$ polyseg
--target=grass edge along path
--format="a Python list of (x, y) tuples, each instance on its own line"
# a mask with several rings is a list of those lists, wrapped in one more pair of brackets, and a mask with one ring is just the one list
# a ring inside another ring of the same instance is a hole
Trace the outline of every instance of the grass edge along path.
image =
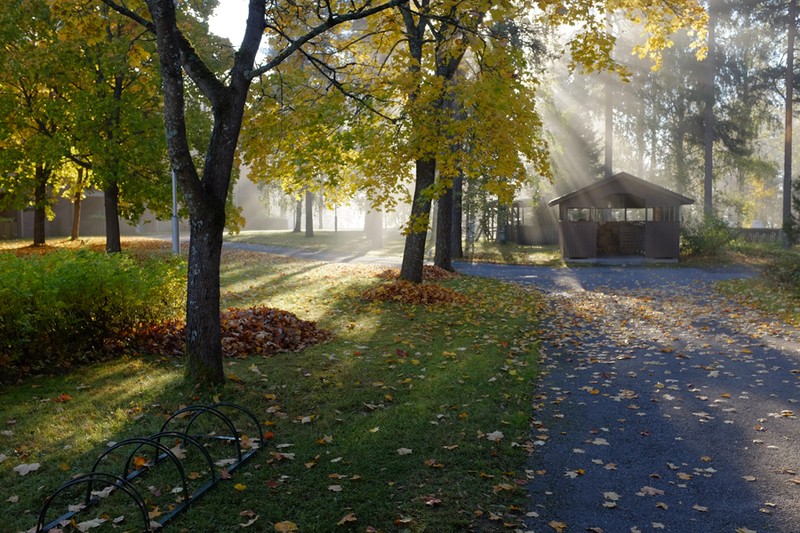
[[(257, 531), (423, 531), (506, 530), (521, 526), (527, 499), (525, 465), (530, 445), (530, 403), (537, 372), (540, 296), (531, 290), (491, 280), (462, 277), (440, 283), (466, 297), (466, 304), (429, 306), (363, 300), (362, 292), (384, 282), (370, 268), (312, 263), (243, 252), (226, 252), (223, 276), (225, 306), (269, 305), (291, 311), (335, 332), (334, 340), (301, 352), (226, 360), (227, 384), (216, 390), (195, 390), (182, 383), (182, 359), (133, 357), (97, 364), (62, 377), (34, 377), (0, 391), (0, 521), (11, 530), (28, 530), (45, 496), (71, 476), (86, 471), (109, 441), (156, 432), (165, 416), (185, 404), (232, 400), (253, 410), (267, 428), (265, 448), (229, 482), (223, 483), (165, 529), (169, 531), (233, 531), (248, 523)], [(146, 475), (142, 486), (153, 514), (168, 510), (169, 485), (148, 488)], [(86, 516), (123, 516), (122, 529), (137, 529), (133, 510), (100, 510)], [(21, 476), (13, 469), (21, 464), (40, 464), (38, 469)]]

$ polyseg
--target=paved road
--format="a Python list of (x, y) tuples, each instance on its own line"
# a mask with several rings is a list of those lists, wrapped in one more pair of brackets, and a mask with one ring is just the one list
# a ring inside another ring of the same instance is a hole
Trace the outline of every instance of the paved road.
[(685, 533), (750, 532), (800, 533), (800, 336), (798, 332), (716, 295), (711, 284), (716, 280), (751, 275), (743, 270), (658, 269), (603, 267), (552, 272), (535, 270), (527, 273), (498, 268), (505, 278), (533, 282), (547, 293), (550, 317), (543, 349), (543, 376), (536, 392), (533, 436), (536, 450), (530, 463), (530, 507), (526, 522), (529, 531), (593, 531), (597, 532), (668, 531)]

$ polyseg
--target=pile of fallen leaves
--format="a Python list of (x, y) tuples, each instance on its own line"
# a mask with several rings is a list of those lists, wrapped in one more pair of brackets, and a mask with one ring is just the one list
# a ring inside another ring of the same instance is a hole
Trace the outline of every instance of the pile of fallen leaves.
[[(457, 273), (449, 271), (437, 266), (431, 265), (423, 265), (423, 281), (438, 281), (454, 279), (459, 276)], [(393, 268), (382, 271), (375, 276), (377, 277), (390, 280), (399, 278), (400, 273), (400, 269), (396, 268)]]
[(460, 304), (467, 303), (469, 299), (454, 290), (435, 283), (414, 283), (403, 280), (395, 280), (395, 281), (377, 286), (366, 291), (361, 295), (365, 299), (371, 301), (394, 301), (413, 305)]
[[(278, 352), (299, 351), (313, 345), (327, 341), (331, 336), (331, 332), (317, 327), (315, 322), (300, 319), (291, 312), (261, 306), (246, 309), (232, 308), (220, 313), (221, 338), (224, 357), (242, 357), (255, 354), (266, 355)], [(107, 349), (113, 352), (142, 353), (157, 355), (183, 355), (185, 339), (185, 323), (180, 320), (170, 320), (159, 323), (141, 326), (128, 334), (107, 343)]]

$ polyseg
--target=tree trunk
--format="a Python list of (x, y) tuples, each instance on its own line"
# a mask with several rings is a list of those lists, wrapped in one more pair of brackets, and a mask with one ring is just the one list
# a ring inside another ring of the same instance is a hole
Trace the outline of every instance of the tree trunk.
[(84, 176), (87, 171), (83, 168), (77, 168), (77, 178), (75, 186), (75, 191), (73, 195), (73, 210), (72, 225), (70, 239), (72, 241), (78, 240), (79, 236), (81, 209), (81, 204), (84, 185)]
[(305, 237), (310, 238), (314, 237), (313, 219), (314, 199), (314, 194), (311, 190), (306, 190), (305, 197), (305, 213), (306, 217), (305, 232)]
[(452, 264), (452, 234), (453, 212), (453, 190), (451, 186), (440, 198), (437, 203), (437, 221), (435, 237), (435, 246), (434, 265), (443, 269), (450, 271), (454, 271)]
[(218, 383), (224, 381), (220, 326), (220, 292), (219, 275), (225, 216), (223, 207), (216, 216), (212, 213), (194, 214), (190, 216), (190, 227), (189, 266), (187, 285), (186, 334), (187, 376), (193, 381), (199, 383)]
[(318, 229), (324, 229), (324, 224), (323, 220), (324, 216), (325, 206), (324, 198), (321, 193), (319, 201), (317, 204), (318, 214)]
[(298, 199), (295, 205), (295, 213), (294, 222), (293, 233), (300, 233), (302, 229), (303, 207), (303, 201), (300, 199)]
[(33, 225), (33, 246), (44, 246), (46, 242), (46, 214), (48, 201), (47, 196), (47, 188), (50, 175), (50, 169), (45, 165), (41, 164), (37, 164), (35, 168), (34, 210)]
[(605, 100), (604, 104), (605, 108), (604, 145), (604, 178), (610, 178), (613, 173), (613, 113), (614, 109), (613, 102), (613, 90), (610, 72), (606, 77), (605, 90)]
[(785, 121), (784, 154), (783, 197), (783, 207), (782, 212), (784, 225), (791, 219), (792, 173), (793, 121), (793, 92), (794, 70), (794, 50), (797, 33), (797, 0), (790, 0), (788, 11), (787, 50), (787, 61), (785, 77), (786, 92), (785, 99)]
[(453, 196), (451, 232), (451, 251), (453, 258), (459, 259), (464, 258), (462, 229), (463, 211), (463, 174), (454, 178), (452, 190)]
[(423, 193), (429, 189), (435, 182), (436, 161), (433, 157), (416, 161), (416, 180), (409, 225), (406, 237), (400, 275), (400, 279), (416, 283), (422, 283), (425, 247), (431, 207), (431, 201), (429, 196)]
[(707, 218), (713, 214), (713, 154), (714, 132), (715, 77), (716, 71), (716, 41), (715, 37), (716, 29), (716, 9), (711, 1), (708, 10), (709, 17), (708, 24), (708, 54), (703, 64), (703, 80), (701, 84), (704, 98), (704, 110), (703, 114), (704, 126), (704, 196), (703, 212)]
[(104, 206), (106, 239), (106, 253), (117, 253), (121, 252), (121, 244), (120, 225), (118, 212), (119, 198), (119, 190), (118, 183), (114, 180), (107, 182), (104, 193)]

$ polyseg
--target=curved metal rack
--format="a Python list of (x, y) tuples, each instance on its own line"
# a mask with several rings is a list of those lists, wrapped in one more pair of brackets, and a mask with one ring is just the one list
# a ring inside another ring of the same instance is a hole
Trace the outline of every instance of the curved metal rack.
[[(237, 404), (226, 402), (220, 402), (210, 405), (194, 405), (180, 409), (168, 417), (159, 432), (148, 437), (132, 437), (116, 443), (98, 456), (90, 473), (76, 477), (65, 483), (45, 500), (39, 514), (35, 532), (46, 532), (58, 526), (65, 520), (70, 520), (84, 509), (100, 505), (101, 499), (92, 495), (93, 487), (98, 483), (118, 489), (128, 495), (139, 510), (145, 525), (143, 531), (153, 531), (145, 500), (132, 481), (165, 463), (172, 464), (178, 473), (181, 491), (186, 497), (168, 513), (153, 521), (161, 526), (185, 509), (223, 479), (217, 475), (214, 459), (201, 441), (208, 439), (235, 444), (237, 458), (226, 469), (230, 473), (249, 459), (259, 449), (263, 433), (261, 424), (251, 411)], [(165, 438), (180, 440), (184, 447), (198, 451), (209, 470), (209, 479), (192, 493), (189, 492), (189, 483), (182, 461), (171, 448), (161, 442)], [(82, 484), (87, 485), (82, 510), (67, 512), (45, 525), (47, 513), (55, 498), (69, 489)], [(251, 440), (257, 444), (243, 454), (243, 437), (247, 434), (238, 430), (231, 417), (222, 411), (231, 409), (239, 412), (252, 423), (258, 437)], [(202, 415), (211, 415), (225, 427), (230, 435), (190, 435), (192, 428)], [(102, 462), (111, 454), (126, 447), (133, 447), (124, 463), (121, 475), (101, 471)], [(132, 468), (136, 454), (148, 447), (153, 449), (155, 458), (146, 468)], [(191, 414), (183, 432), (168, 428), (175, 421), (186, 417)]]

